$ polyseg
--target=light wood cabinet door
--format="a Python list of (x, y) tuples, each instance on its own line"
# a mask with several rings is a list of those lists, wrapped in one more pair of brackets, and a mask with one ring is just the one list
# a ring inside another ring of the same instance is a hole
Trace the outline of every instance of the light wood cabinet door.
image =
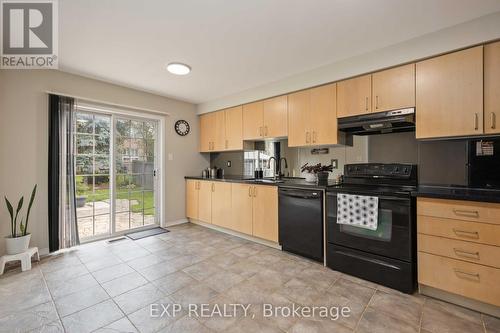
[(226, 137), (225, 114), (226, 116), (225, 110), (220, 111), (214, 112), (214, 125), (215, 125), (213, 130), (214, 132), (214, 136), (213, 151), (222, 151), (226, 149)]
[(500, 42), (489, 44), (484, 47), (484, 115), (485, 119), (484, 121), (485, 125), (484, 132), (489, 134), (500, 133), (500, 74)]
[(291, 147), (308, 146), (311, 142), (311, 134), (309, 128), (311, 101), (311, 94), (310, 90), (304, 90), (288, 95), (288, 146)]
[(198, 193), (198, 181), (196, 180), (186, 180), (186, 217), (196, 219), (198, 219), (198, 200), (199, 202)]
[(483, 134), (483, 46), (476, 47), (426, 60), (416, 64), (416, 138), (433, 138)]
[(310, 101), (311, 105), (309, 118), (311, 134), (311, 141), (312, 145), (317, 145), (338, 144), (336, 101), (336, 84), (330, 84), (311, 89), (310, 90)]
[(230, 219), (231, 223), (229, 227), (231, 229), (245, 234), (252, 235), (253, 207), (253, 186), (245, 184), (241, 184), (233, 183), (232, 186), (231, 215)]
[(243, 105), (243, 140), (251, 140), (260, 139), (263, 135), (263, 120), (264, 122), (263, 109), (264, 111), (263, 101), (256, 102)]
[(226, 135), (225, 150), (243, 150), (243, 134), (242, 111), (242, 106), (238, 106), (225, 110), (225, 133)]
[(207, 223), (211, 223), (212, 219), (212, 182), (206, 181), (199, 181), (198, 190), (198, 218), (199, 220)]
[(212, 224), (227, 228), (229, 228), (231, 222), (230, 218), (231, 210), (231, 183), (225, 182), (212, 182)]
[(274, 242), (278, 242), (278, 198), (277, 187), (273, 186), (264, 186), (254, 186), (253, 197), (253, 236)]
[(214, 133), (215, 127), (215, 117), (214, 113), (204, 114), (199, 116), (200, 132), (200, 141), (199, 148), (200, 152), (209, 152), (214, 149), (212, 148), (215, 137)]
[(372, 76), (372, 83), (373, 91), (372, 96), (373, 112), (379, 112), (404, 108), (415, 106), (415, 64), (410, 64), (401, 66), (375, 73)]
[(338, 82), (337, 85), (337, 117), (343, 117), (352, 116), (371, 113), (372, 109), (372, 84), (371, 86), (372, 74), (362, 76)]
[(288, 135), (287, 122), (287, 95), (268, 99), (263, 101), (263, 114), (264, 118), (263, 122), (264, 126), (263, 131), (263, 136), (271, 138), (281, 137), (285, 137)]

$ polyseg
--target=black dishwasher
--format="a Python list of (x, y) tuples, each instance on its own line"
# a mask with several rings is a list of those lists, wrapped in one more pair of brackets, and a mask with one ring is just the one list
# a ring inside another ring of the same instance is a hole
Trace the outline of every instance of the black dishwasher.
[(319, 190), (314, 190), (279, 187), (279, 241), (283, 249), (290, 252), (322, 262), (324, 253), (323, 246), (323, 191)]

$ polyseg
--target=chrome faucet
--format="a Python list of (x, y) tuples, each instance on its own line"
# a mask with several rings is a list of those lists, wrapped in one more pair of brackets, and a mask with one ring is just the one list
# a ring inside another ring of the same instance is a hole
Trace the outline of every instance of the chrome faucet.
[(272, 167), (271, 166), (271, 160), (274, 160), (274, 165), (273, 180), (276, 180), (276, 174), (277, 170), (279, 173), (278, 168), (279, 163), (275, 157), (270, 157), (268, 160), (268, 168)]

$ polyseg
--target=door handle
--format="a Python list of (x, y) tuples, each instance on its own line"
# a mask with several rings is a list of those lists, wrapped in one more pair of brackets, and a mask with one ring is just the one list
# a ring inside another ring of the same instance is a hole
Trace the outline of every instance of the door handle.
[(216, 184), (212, 183), (211, 188), (212, 192), (215, 192), (215, 185)]
[(491, 129), (495, 129), (496, 127), (496, 115), (493, 111), (491, 114)]
[(306, 132), (306, 143), (310, 143), (310, 132)]
[(265, 126), (265, 135), (267, 138), (268, 134), (268, 128), (269, 127)]
[(453, 248), (454, 251), (457, 256), (473, 259), (478, 260), (480, 259), (479, 254), (479, 252), (471, 252), (462, 250), (455, 248)]
[(475, 210), (465, 210), (453, 209), (453, 212), (457, 215), (461, 216), (474, 217), (478, 218), (479, 216), (479, 211)]
[(248, 196), (251, 197), (252, 197), (252, 186), (249, 186), (248, 191)]
[(365, 110), (368, 111), (368, 97), (366, 97), (365, 102)]
[(479, 123), (478, 117), (478, 113), (475, 113), (474, 116), (474, 129), (477, 130), (478, 130), (478, 125), (479, 127), (478, 121)]
[(471, 273), (463, 271), (458, 269), (454, 269), (455, 274), (460, 278), (463, 278), (475, 281), (480, 281), (480, 275), (477, 273)]
[(378, 109), (379, 100), (379, 96), (377, 94), (376, 99), (376, 109)]
[(312, 138), (313, 143), (316, 143), (316, 136), (317, 138), (316, 133), (315, 131), (311, 132), (313, 133)]
[(261, 136), (262, 138), (263, 134), (263, 127), (261, 127), (263, 126), (259, 127), (259, 136)]
[(253, 193), (254, 191), (253, 196), (256, 197), (257, 195), (257, 188), (258, 187), (254, 186), (254, 190)]
[(470, 232), (472, 231), (467, 231), (455, 229), (453, 229), (453, 231), (458, 237), (462, 237), (475, 239), (479, 239), (479, 233), (476, 231)]

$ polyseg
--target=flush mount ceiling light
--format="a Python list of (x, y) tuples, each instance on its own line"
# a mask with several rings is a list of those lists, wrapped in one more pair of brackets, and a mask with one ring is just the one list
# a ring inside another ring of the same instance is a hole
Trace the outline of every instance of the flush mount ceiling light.
[(174, 63), (169, 63), (167, 66), (167, 70), (171, 73), (177, 75), (186, 75), (190, 73), (191, 69), (188, 65), (180, 63), (178, 63), (172, 62)]

